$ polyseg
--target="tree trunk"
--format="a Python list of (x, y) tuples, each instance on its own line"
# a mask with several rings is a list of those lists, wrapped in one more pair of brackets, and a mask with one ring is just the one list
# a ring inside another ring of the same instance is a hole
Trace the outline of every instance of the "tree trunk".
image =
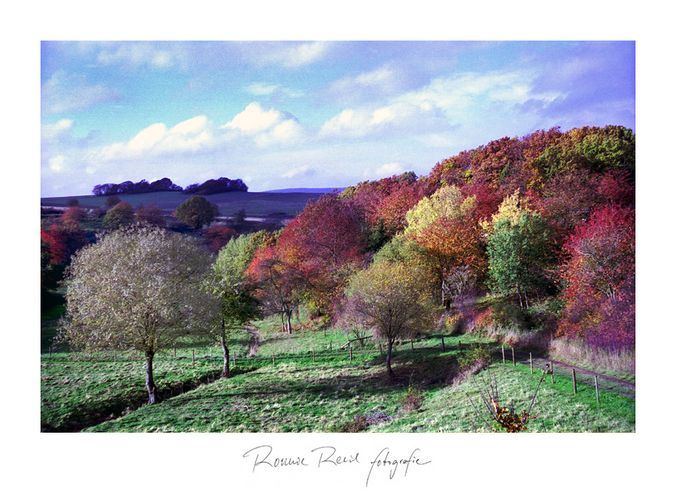
[(292, 318), (292, 313), (293, 312), (289, 311), (286, 316), (287, 327), (287, 331), (290, 335), (292, 332), (292, 326), (291, 322)]
[(148, 403), (153, 404), (158, 403), (159, 399), (157, 395), (156, 388), (154, 381), (153, 372), (153, 362), (154, 352), (146, 352), (146, 386), (148, 393)]
[(222, 377), (226, 378), (230, 377), (230, 360), (229, 349), (227, 345), (225, 334), (225, 325), (223, 325), (223, 331), (221, 337), (221, 345), (223, 353), (223, 366)]
[(392, 351), (394, 339), (392, 338), (388, 338), (387, 354), (386, 359), (387, 368), (388, 374), (390, 378), (394, 378), (394, 373), (391, 366), (392, 356)]

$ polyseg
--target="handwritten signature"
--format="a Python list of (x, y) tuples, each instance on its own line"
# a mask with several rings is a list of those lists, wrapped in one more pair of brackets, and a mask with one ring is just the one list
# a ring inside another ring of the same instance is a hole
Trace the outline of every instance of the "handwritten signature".
[[(336, 447), (327, 445), (314, 448), (308, 454), (287, 456), (274, 454), (273, 446), (268, 445), (261, 445), (250, 449), (243, 454), (243, 458), (253, 460), (252, 470), (254, 474), (259, 467), (275, 469), (312, 467), (318, 468), (327, 467), (347, 467), (362, 464), (360, 451), (349, 453), (339, 453)], [(390, 480), (394, 479), (403, 467), (403, 476), (407, 477), (410, 466), (423, 466), (429, 464), (431, 460), (424, 461), (420, 456), (421, 450), (417, 448), (407, 455), (395, 455), (387, 446), (378, 452), (373, 459), (362, 463), (369, 466), (365, 484), (366, 488), (378, 470), (386, 471)]]

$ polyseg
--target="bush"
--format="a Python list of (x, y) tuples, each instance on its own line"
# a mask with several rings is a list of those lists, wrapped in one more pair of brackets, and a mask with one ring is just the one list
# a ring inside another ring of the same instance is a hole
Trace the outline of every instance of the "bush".
[(407, 390), (406, 394), (402, 399), (400, 405), (400, 411), (403, 413), (409, 413), (413, 412), (417, 410), (421, 407), (423, 402), (423, 398), (422, 394), (418, 390), (411, 386), (409, 386)]
[(464, 352), (459, 356), (458, 361), (461, 370), (465, 371), (479, 365), (482, 368), (486, 366), (490, 363), (491, 357), (489, 350), (486, 346), (480, 345)]
[(179, 221), (196, 229), (200, 228), (211, 223), (218, 214), (218, 207), (201, 196), (192, 196), (177, 207), (175, 211), (175, 216)]
[(132, 207), (128, 202), (122, 201), (109, 210), (107, 212), (103, 219), (103, 226), (107, 229), (117, 229), (130, 224), (134, 223), (134, 211)]
[(364, 430), (368, 427), (366, 416), (362, 415), (357, 415), (359, 416), (355, 416), (354, 420), (346, 424), (339, 428), (338, 432), (347, 432), (351, 433), (360, 432)]

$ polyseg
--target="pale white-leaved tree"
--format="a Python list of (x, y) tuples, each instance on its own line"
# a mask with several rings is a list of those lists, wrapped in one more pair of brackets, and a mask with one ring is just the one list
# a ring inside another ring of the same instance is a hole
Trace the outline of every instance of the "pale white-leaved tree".
[(179, 337), (202, 334), (213, 322), (213, 315), (217, 310), (213, 299), (201, 286), (210, 267), (211, 257), (193, 239), (155, 227), (130, 226), (105, 235), (96, 243), (81, 250), (73, 259), (66, 276), (66, 315), (62, 325), (63, 338), (73, 347), (90, 351), (113, 349), (139, 351), (144, 354), (146, 363), (146, 385), (149, 403), (158, 402), (158, 396), (153, 375), (153, 358), (158, 351), (173, 346)]

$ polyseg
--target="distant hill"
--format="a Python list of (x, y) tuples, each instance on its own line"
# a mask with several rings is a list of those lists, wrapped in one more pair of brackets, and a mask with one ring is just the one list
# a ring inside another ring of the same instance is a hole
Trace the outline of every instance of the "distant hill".
[[(220, 215), (231, 216), (243, 209), (248, 217), (265, 217), (271, 214), (279, 215), (283, 214), (293, 217), (303, 210), (308, 201), (313, 200), (321, 196), (322, 192), (229, 192), (204, 196), (210, 201), (218, 206)], [(179, 192), (153, 192), (137, 194), (121, 194), (117, 195), (121, 200), (126, 201), (136, 208), (142, 205), (154, 205), (165, 211), (171, 211), (192, 195)], [(49, 197), (41, 198), (41, 207), (65, 207), (71, 199), (77, 199), (82, 208), (104, 208), (107, 196), (81, 196)]]
[(334, 193), (338, 193), (344, 190), (344, 186), (339, 188), (291, 188), (279, 189), (264, 191), (267, 193), (313, 193), (317, 194)]

